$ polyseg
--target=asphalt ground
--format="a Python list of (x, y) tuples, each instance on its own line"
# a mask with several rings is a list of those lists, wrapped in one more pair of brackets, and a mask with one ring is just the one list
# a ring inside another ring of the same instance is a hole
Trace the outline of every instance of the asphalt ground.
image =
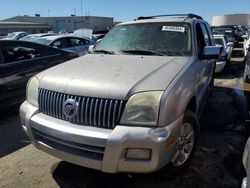
[(34, 148), (22, 130), (20, 124), (17, 110), (10, 109), (6, 112), (1, 114), (0, 121), (0, 187), (70, 187), (74, 188), (83, 187), (91, 188), (108, 187), (130, 187), (134, 188), (141, 187), (145, 188), (149, 187), (188, 188), (223, 188), (221, 187), (235, 188), (240, 187), (242, 179), (246, 174), (242, 165), (242, 154), (247, 137), (248, 139), (250, 126), (244, 121), (249, 119), (250, 95), (250, 85), (242, 82), (244, 66), (241, 59), (237, 58), (232, 60), (231, 66), (221, 73), (216, 75), (213, 93), (207, 102), (200, 120), (201, 130), (198, 147), (188, 167), (179, 173), (173, 173), (169, 171), (167, 167), (158, 172), (149, 174), (106, 174), (93, 170), (85, 168), (62, 161)]

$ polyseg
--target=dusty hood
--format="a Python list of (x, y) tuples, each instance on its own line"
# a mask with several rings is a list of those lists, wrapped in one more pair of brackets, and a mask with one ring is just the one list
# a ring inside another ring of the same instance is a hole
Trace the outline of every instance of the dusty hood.
[(185, 57), (176, 57), (156, 56), (112, 55), (90, 54), (57, 66), (47, 70), (39, 74), (38, 77), (40, 80), (40, 88), (75, 95), (102, 98), (108, 98), (124, 100), (128, 95), (138, 92), (152, 90), (164, 90), (183, 67), (188, 62), (189, 58)]

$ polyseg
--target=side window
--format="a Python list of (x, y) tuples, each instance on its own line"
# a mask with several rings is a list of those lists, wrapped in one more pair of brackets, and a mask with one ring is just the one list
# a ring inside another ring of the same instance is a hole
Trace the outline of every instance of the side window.
[(202, 30), (200, 24), (196, 24), (196, 30), (197, 38), (198, 52), (200, 55), (202, 54), (203, 50), (206, 45)]
[(52, 45), (53, 46), (57, 48), (68, 48), (69, 47), (68, 44), (67, 39), (62, 38), (64, 39), (59, 39), (55, 41)]
[(211, 40), (211, 45), (214, 46), (215, 45), (214, 40), (213, 33), (210, 27), (206, 25), (207, 30), (209, 34), (210, 42)]
[(21, 33), (18, 38), (19, 39), (20, 39), (26, 36), (26, 34), (25, 33)]
[(210, 46), (211, 44), (211, 40), (207, 29), (205, 25), (203, 24), (201, 24), (201, 27), (205, 41), (206, 46)]
[(76, 38), (70, 38), (71, 47), (72, 46), (77, 46), (86, 45), (87, 44), (85, 40)]
[(4, 58), (6, 64), (7, 63), (16, 62), (29, 59), (34, 59), (41, 56), (40, 52), (33, 48), (22, 46), (5, 46), (0, 50), (2, 50), (2, 54)]

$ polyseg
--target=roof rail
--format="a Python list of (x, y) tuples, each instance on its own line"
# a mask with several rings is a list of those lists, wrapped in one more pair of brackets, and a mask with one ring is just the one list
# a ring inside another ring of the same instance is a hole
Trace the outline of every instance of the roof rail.
[(163, 15), (147, 16), (146, 17), (142, 16), (137, 18), (137, 20), (149, 19), (161, 17), (175, 17), (186, 18), (190, 18), (194, 19), (192, 18), (203, 20), (203, 18), (201, 16), (190, 13), (186, 14), (177, 14)]

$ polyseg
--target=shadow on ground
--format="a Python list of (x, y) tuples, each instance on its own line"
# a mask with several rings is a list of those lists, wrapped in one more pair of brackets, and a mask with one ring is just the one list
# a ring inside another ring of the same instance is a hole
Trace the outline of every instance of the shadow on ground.
[(24, 147), (30, 143), (26, 135), (22, 129), (21, 125), (19, 120), (18, 109), (17, 107), (13, 108), (4, 110), (6, 111), (1, 112), (0, 121), (0, 158), (10, 154)]

